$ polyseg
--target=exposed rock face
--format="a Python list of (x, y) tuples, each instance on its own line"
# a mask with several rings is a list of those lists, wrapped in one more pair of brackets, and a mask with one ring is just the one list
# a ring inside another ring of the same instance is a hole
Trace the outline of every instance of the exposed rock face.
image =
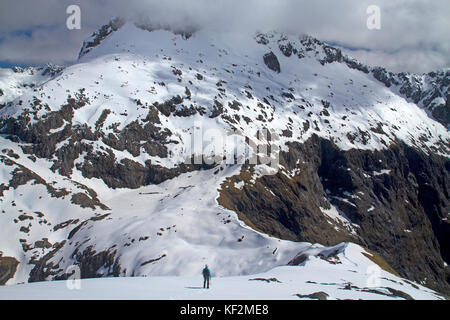
[(49, 262), (53, 257), (64, 245), (66, 241), (62, 241), (64, 242), (54, 244), (51, 251), (39, 259), (32, 258), (29, 262), (29, 264), (33, 264), (34, 268), (30, 272), (28, 281), (30, 282), (45, 281), (50, 275), (55, 275), (59, 272), (63, 271), (58, 264), (52, 263), (54, 262)]
[[(289, 152), (282, 154), (280, 163), (296, 174), (291, 177), (282, 172), (272, 176), (263, 176), (254, 183), (247, 182), (251, 168), (247, 168), (239, 175), (224, 183), (218, 202), (224, 206), (237, 212), (241, 219), (257, 229), (280, 238), (297, 241), (317, 242), (327, 245), (334, 245), (344, 241), (356, 242), (380, 254), (401, 276), (418, 281), (427, 277), (427, 285), (441, 291), (450, 292), (443, 260), (449, 260), (450, 225), (445, 217), (450, 208), (449, 186), (450, 176), (450, 161), (444, 157), (427, 156), (421, 152), (402, 144), (382, 151), (340, 150), (331, 142), (314, 136), (306, 144), (291, 144)], [(322, 211), (329, 208), (329, 202), (346, 215), (356, 227), (353, 234), (345, 224), (336, 230)], [(246, 181), (242, 190), (232, 187), (234, 182)]]
[(17, 267), (19, 263), (15, 258), (11, 257), (4, 257), (0, 255), (0, 285), (5, 285), (8, 280), (14, 277)]
[(90, 39), (84, 42), (81, 51), (80, 49), (79, 57), (81, 57), (86, 54), (90, 51), (96, 46), (100, 44), (100, 42), (108, 36), (108, 35), (117, 30), (124, 25), (125, 22), (126, 21), (120, 18), (114, 18), (107, 24), (103, 26), (97, 31), (93, 33)]
[(311, 294), (307, 295), (295, 294), (300, 298), (307, 298), (315, 300), (327, 300), (327, 299), (329, 295), (328, 294), (322, 291), (318, 292), (315, 292)]
[[(166, 144), (170, 143), (171, 132), (156, 125), (161, 124), (158, 116), (160, 112), (167, 115), (174, 114), (178, 116), (189, 116), (198, 112), (202, 112), (202, 108), (190, 109), (193, 114), (175, 110), (175, 106), (183, 102), (182, 97), (175, 97), (161, 104), (155, 103), (155, 107), (150, 105), (147, 117), (142, 122), (134, 121), (121, 130), (115, 130), (107, 135), (102, 131), (103, 123), (110, 113), (106, 109), (102, 113), (96, 123), (96, 131), (84, 125), (72, 125), (74, 110), (84, 106), (89, 102), (81, 89), (74, 99), (69, 95), (67, 102), (59, 111), (50, 112), (45, 118), (32, 125), (28, 125), (33, 113), (25, 112), (18, 117), (0, 120), (0, 132), (8, 135), (12, 139), (19, 139), (30, 144), (22, 147), (24, 152), (40, 158), (52, 159), (53, 163), (52, 170), (69, 177), (75, 167), (75, 161), (82, 153), (86, 153), (85, 157), (86, 161), (76, 166), (86, 178), (100, 178), (109, 186), (113, 188), (125, 187), (130, 188), (136, 188), (153, 183), (159, 183), (183, 173), (201, 168), (211, 167), (203, 165), (181, 165), (172, 169), (153, 164), (149, 161), (144, 165), (129, 159), (117, 160), (112, 150), (127, 151), (134, 156), (139, 156), (142, 148), (150, 155), (167, 158), (168, 154)], [(95, 141), (101, 141), (112, 149), (102, 149), (102, 153), (94, 150), (91, 144)], [(34, 115), (45, 106), (40, 105), (40, 101), (36, 98)], [(67, 140), (65, 145), (56, 150), (57, 145)], [(222, 110), (216, 116), (223, 112), (223, 106), (217, 102), (217, 106)], [(53, 134), (51, 130), (61, 129)]]
[(272, 52), (265, 54), (263, 58), (264, 58), (264, 62), (270, 70), (280, 73), (281, 71), (280, 63), (279, 63), (278, 59), (274, 53)]
[[(89, 247), (82, 252), (76, 251), (71, 254), (77, 262), (77, 265), (80, 270), (80, 278), (93, 278), (105, 276), (119, 276), (121, 270), (119, 261), (115, 257), (116, 252), (113, 248), (101, 252), (97, 252), (91, 247)], [(30, 274), (29, 282), (45, 281), (50, 276), (55, 275), (55, 280), (63, 280), (68, 279), (71, 274), (67, 274), (57, 265), (52, 262), (48, 262), (58, 250), (60, 250), (64, 243), (56, 244), (51, 252), (38, 261), (30, 261), (31, 264), (35, 264), (35, 267)], [(108, 270), (105, 272), (99, 272), (99, 269)]]
[[(119, 276), (121, 271), (120, 263), (115, 257), (116, 252), (113, 247), (112, 249), (96, 253), (92, 248), (93, 247), (89, 247), (81, 253), (77, 251), (73, 253), (79, 263), (80, 270), (82, 278), (93, 278), (105, 276)], [(103, 273), (99, 273), (98, 271), (100, 268), (107, 271)]]

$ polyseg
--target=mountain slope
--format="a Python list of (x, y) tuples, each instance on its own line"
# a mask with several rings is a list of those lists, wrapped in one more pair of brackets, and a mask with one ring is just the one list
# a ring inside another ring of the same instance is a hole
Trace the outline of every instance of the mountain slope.
[(189, 276), (144, 277), (104, 279), (90, 279), (82, 280), (78, 283), (72, 280), (68, 281), (42, 282), (17, 286), (0, 287), (0, 298), (5, 299), (49, 299), (53, 300), (70, 299), (132, 299), (171, 300), (175, 299), (190, 300), (308, 300), (366, 299), (371, 300), (406, 300), (421, 299), (442, 300), (443, 297), (422, 286), (418, 286), (404, 279), (399, 278), (383, 270), (380, 271), (380, 283), (376, 283), (374, 279), (367, 281), (368, 277), (372, 277), (372, 261), (366, 256), (370, 256), (355, 245), (347, 244), (329, 248), (312, 248), (301, 253), (309, 257), (299, 266), (281, 266), (263, 273), (242, 276), (220, 277), (213, 276), (210, 289), (201, 290), (201, 275)]
[[(14, 258), (19, 264), (7, 281), (11, 283), (65, 278), (67, 268), (74, 263), (80, 265), (82, 276), (194, 275), (205, 261), (217, 268), (219, 275), (228, 276), (262, 272), (287, 263), (310, 242), (331, 246), (344, 242), (354, 242), (377, 252), (402, 276), (444, 292), (448, 292), (447, 273), (449, 225), (447, 220), (449, 207), (448, 191), (450, 139), (447, 119), (448, 70), (424, 76), (394, 75), (382, 69), (368, 67), (344, 55), (338, 50), (308, 36), (295, 37), (274, 32), (266, 34), (213, 36), (202, 31), (191, 34), (144, 28), (116, 20), (103, 28), (84, 44), (77, 64), (49, 73), (39, 70), (3, 71), (0, 113), (1, 166), (0, 195), (3, 224), (8, 231), (1, 236), (3, 256)], [(233, 161), (233, 150), (239, 150), (239, 142), (244, 140), (250, 154), (257, 151), (254, 146), (270, 146), (270, 165)], [(220, 164), (210, 162), (211, 158), (228, 160)], [(225, 137), (234, 137), (222, 148)], [(267, 128), (269, 136), (257, 134)]]

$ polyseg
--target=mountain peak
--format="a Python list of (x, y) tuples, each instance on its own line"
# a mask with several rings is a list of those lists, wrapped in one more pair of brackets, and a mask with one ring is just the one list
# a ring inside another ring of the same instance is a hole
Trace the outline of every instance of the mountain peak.
[(79, 53), (79, 59), (85, 55), (89, 52), (95, 47), (99, 45), (105, 38), (113, 32), (119, 29), (127, 22), (124, 18), (116, 17), (111, 19), (108, 23), (104, 25), (98, 30), (91, 35), (88, 39), (84, 41), (81, 49)]
[(180, 28), (173, 28), (167, 25), (155, 24), (148, 22), (136, 22), (132, 23), (121, 17), (113, 18), (106, 24), (101, 27), (91, 35), (88, 39), (84, 41), (78, 57), (79, 59), (88, 54), (91, 50), (99, 45), (104, 40), (110, 35), (114, 32), (119, 30), (126, 24), (139, 29), (151, 32), (161, 30), (169, 31), (177, 35), (181, 35), (185, 39), (189, 39), (196, 30), (196, 29), (192, 27)]

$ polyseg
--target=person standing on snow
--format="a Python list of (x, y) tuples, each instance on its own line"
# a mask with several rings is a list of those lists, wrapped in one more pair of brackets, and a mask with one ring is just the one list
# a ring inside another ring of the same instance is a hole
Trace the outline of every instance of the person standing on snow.
[(211, 277), (211, 273), (208, 267), (208, 265), (205, 265), (205, 267), (202, 272), (204, 280), (203, 288), (208, 288), (209, 290), (209, 286)]

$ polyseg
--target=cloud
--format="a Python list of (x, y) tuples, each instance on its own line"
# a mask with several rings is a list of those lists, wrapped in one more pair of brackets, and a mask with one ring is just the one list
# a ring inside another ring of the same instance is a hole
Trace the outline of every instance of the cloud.
[[(371, 65), (383, 65), (394, 71), (424, 72), (450, 66), (450, 43), (447, 33), (450, 28), (450, 2), (446, 0), (342, 0), (338, 1), (284, 0), (133, 0), (126, 1), (112, 0), (83, 1), (55, 0), (22, 0), (9, 3), (0, 13), (0, 61), (27, 63), (44, 63), (50, 61), (58, 63), (67, 63), (75, 61), (83, 40), (113, 16), (123, 16), (130, 20), (145, 21), (174, 28), (194, 27), (208, 29), (212, 32), (250, 32), (276, 29), (293, 33), (306, 33), (325, 41), (339, 45), (346, 52)], [(82, 21), (82, 30), (68, 31), (65, 24), (67, 16), (65, 9), (72, 4), (77, 4), (81, 7)], [(366, 9), (371, 4), (378, 5), (381, 9), (381, 30), (369, 30), (366, 25), (367, 16)]]
[(81, 31), (72, 32), (63, 28), (46, 28), (41, 27), (31, 30), (29, 35), (25, 34), (15, 35), (5, 35), (0, 42), (0, 61), (19, 64), (32, 65), (39, 65), (51, 62), (59, 64), (66, 64), (74, 62), (76, 60), (82, 43), (81, 39), (89, 36), (91, 32), (85, 32)]

